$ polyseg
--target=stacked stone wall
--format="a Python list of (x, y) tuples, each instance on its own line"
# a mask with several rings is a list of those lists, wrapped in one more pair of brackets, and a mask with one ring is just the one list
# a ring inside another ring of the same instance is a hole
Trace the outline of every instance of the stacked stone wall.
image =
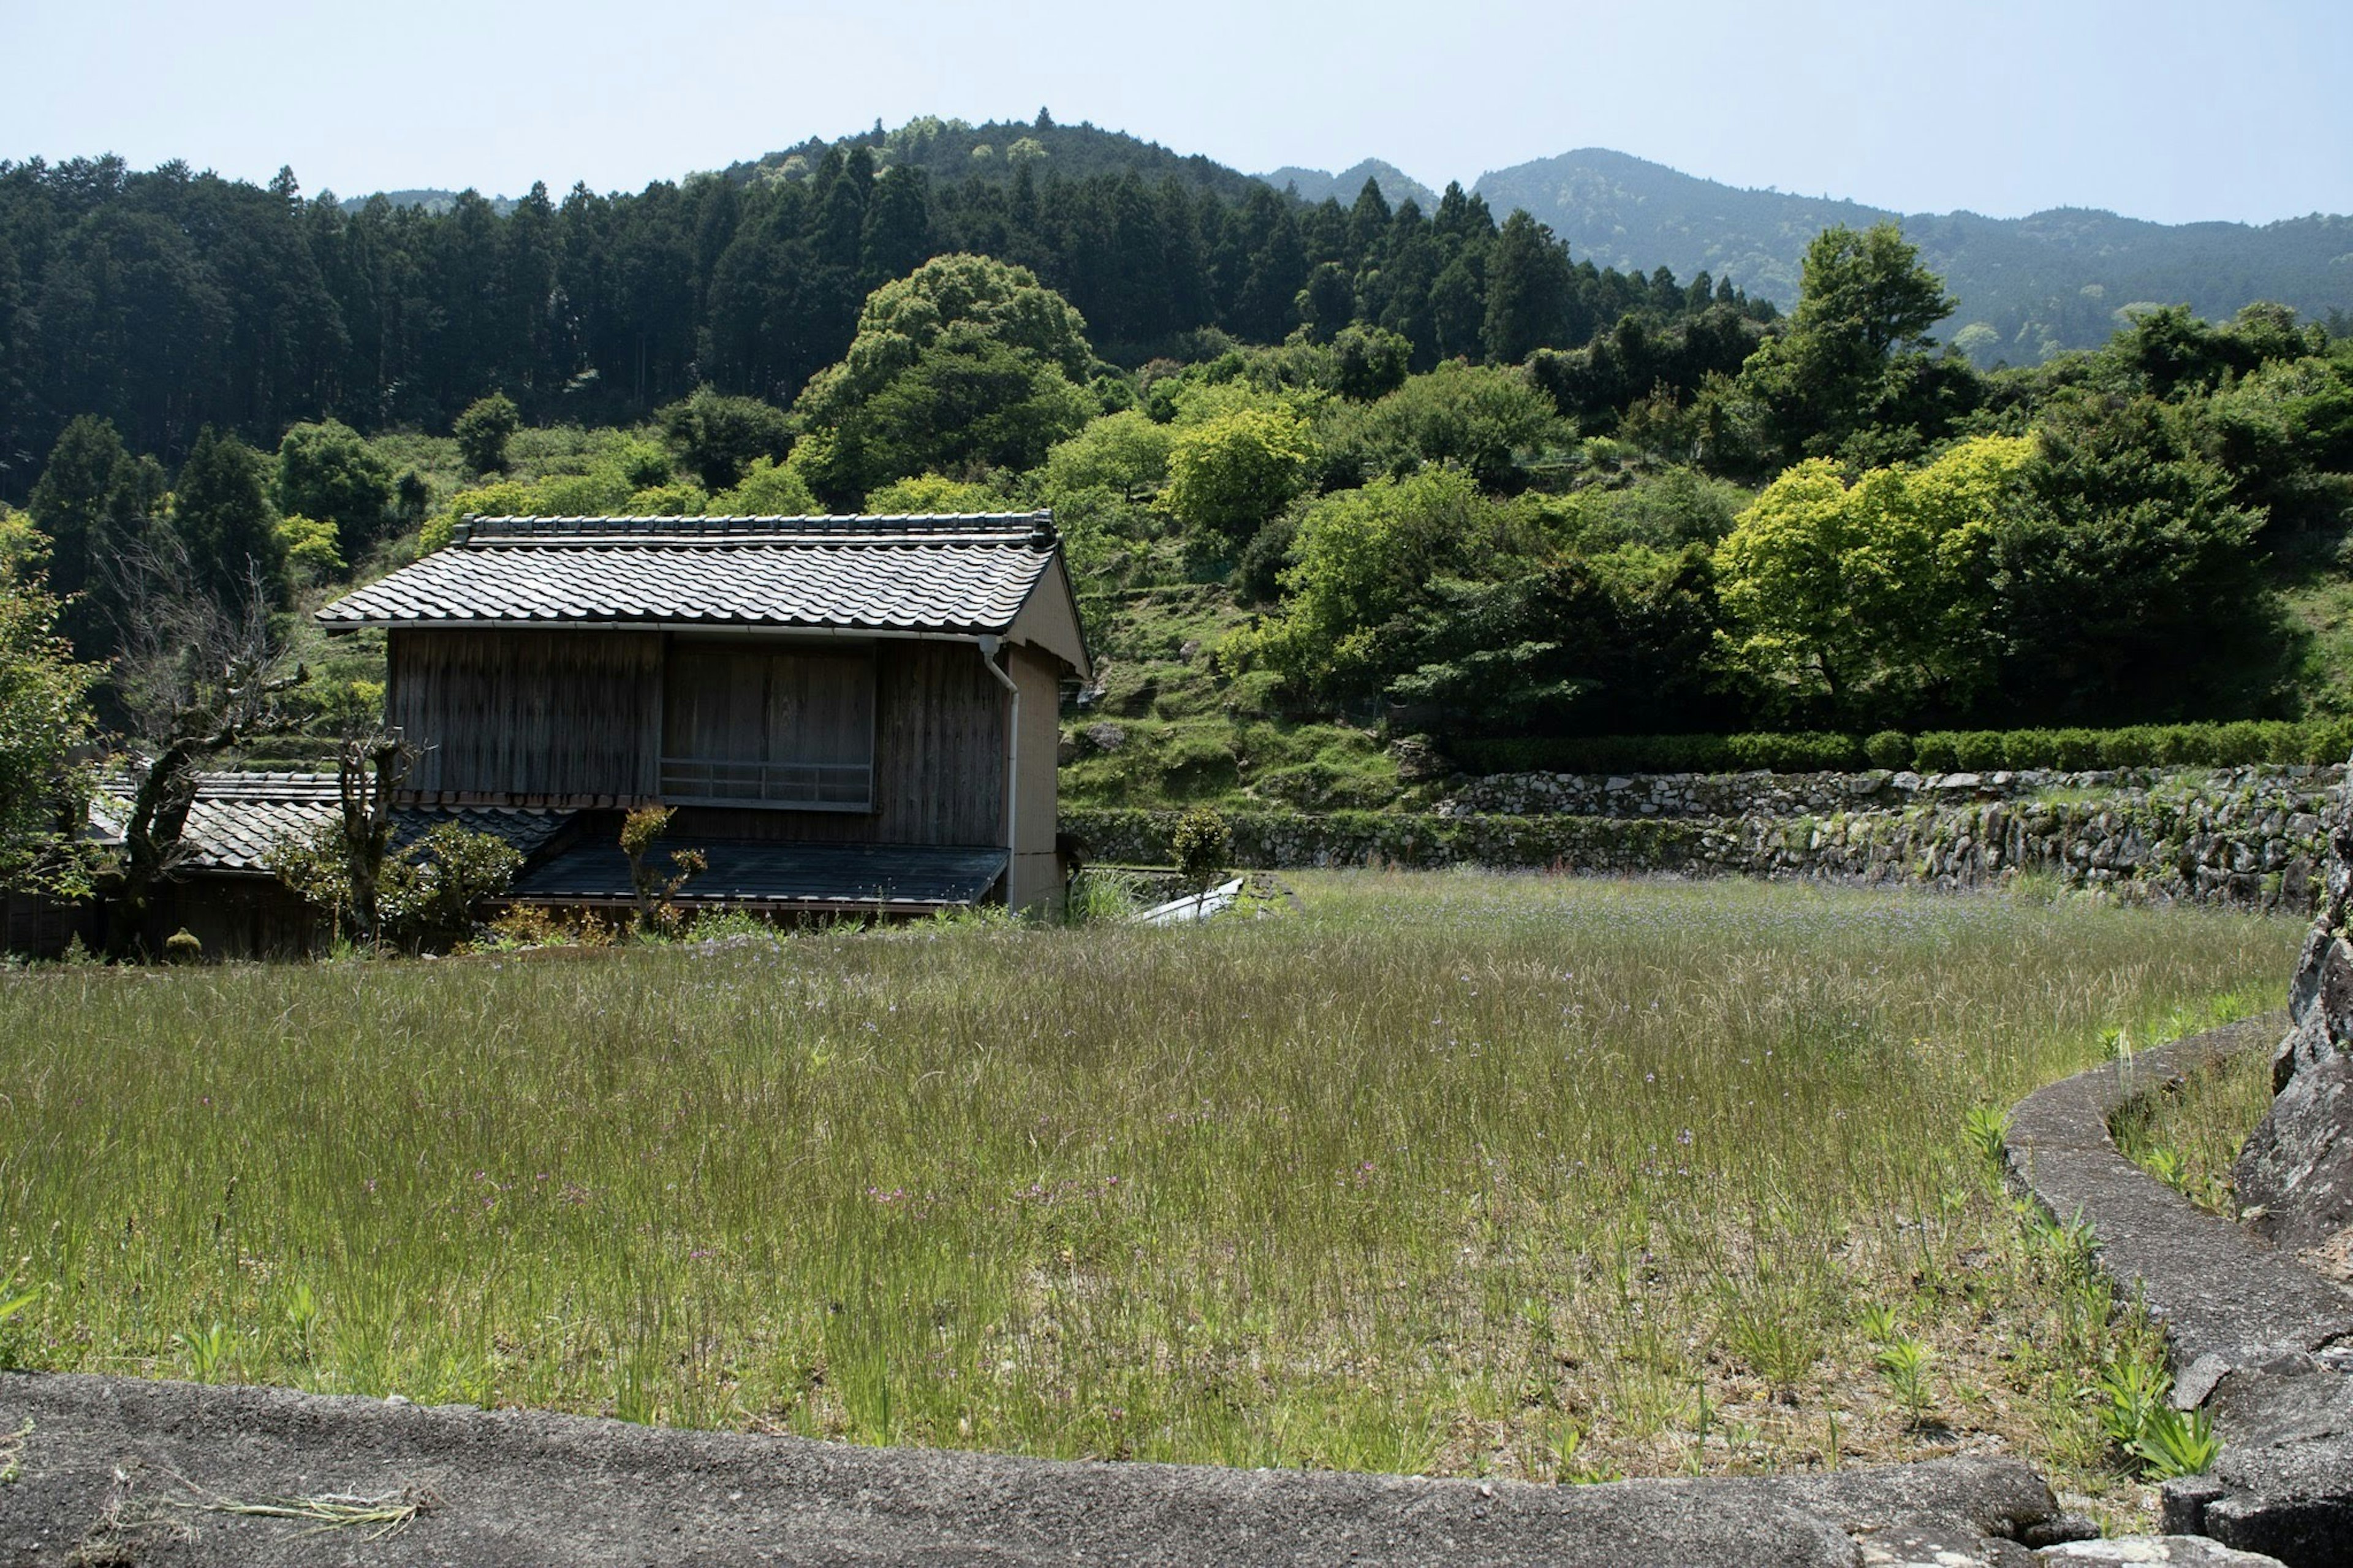
[[(1600, 776), (1522, 773), (1472, 781), (1426, 813), (1229, 813), (1237, 865), (1266, 868), (1381, 865), (1435, 867), (1462, 865), (1610, 874), (1737, 875), (1863, 885), (1974, 889), (2032, 875), (2143, 901), (2191, 901), (2306, 912), (2312, 907), (2327, 850), (2326, 824), (2344, 768), (2307, 766), (2097, 773), (1778, 774)], [(1069, 809), (1062, 819), (1098, 861), (1164, 861), (1178, 812)]]

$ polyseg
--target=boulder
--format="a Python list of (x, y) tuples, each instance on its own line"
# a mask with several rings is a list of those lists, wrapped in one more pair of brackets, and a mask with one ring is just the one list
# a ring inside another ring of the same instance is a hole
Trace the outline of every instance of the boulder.
[(2301, 952), (2290, 990), (2292, 1026), (2273, 1054), (2274, 1102), (2239, 1156), (2234, 1172), (2237, 1197), (2255, 1231), (2339, 1275), (2353, 1247), (2353, 945), (2347, 937), (2348, 903), (2353, 903), (2353, 781), (2348, 781), (2330, 824), (2326, 898)]
[(2201, 1536), (2169, 1535), (2125, 1537), (2072, 1542), (2042, 1549), (2035, 1555), (2046, 1564), (2170, 1565), (2174, 1568), (2285, 1568), (2276, 1557), (2236, 1550)]

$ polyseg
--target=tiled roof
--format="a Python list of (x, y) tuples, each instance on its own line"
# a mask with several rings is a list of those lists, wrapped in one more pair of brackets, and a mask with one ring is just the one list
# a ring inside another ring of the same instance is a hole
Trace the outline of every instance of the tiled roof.
[[(340, 811), (337, 780), (333, 775), (310, 773), (204, 773), (181, 839), (187, 868), (215, 872), (267, 873), (272, 850), (287, 837), (313, 832)], [(454, 820), (470, 830), (499, 837), (527, 857), (544, 846), (568, 820), (569, 813), (525, 808), (491, 807), (398, 807), (394, 812), (393, 847), (403, 847), (441, 823)], [(92, 809), (92, 819), (110, 838), (121, 835), (122, 801), (102, 791)]]
[[(1008, 855), (1003, 848), (982, 847), (681, 840), (678, 843), (702, 850), (708, 868), (690, 880), (676, 898), (678, 902), (904, 910), (973, 904), (986, 895), (1007, 868)], [(616, 844), (602, 842), (575, 844), (519, 879), (512, 890), (517, 900), (558, 904), (586, 900), (619, 901), (634, 896), (628, 863)]]
[(317, 618), (331, 630), (370, 625), (566, 624), (635, 623), (1003, 634), (1054, 558), (1051, 513), (1036, 513), (817, 518), (491, 518), (472, 520), (455, 543), (322, 608)]

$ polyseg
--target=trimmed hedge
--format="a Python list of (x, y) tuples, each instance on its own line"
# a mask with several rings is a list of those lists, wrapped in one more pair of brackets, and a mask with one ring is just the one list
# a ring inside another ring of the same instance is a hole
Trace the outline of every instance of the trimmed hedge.
[(1855, 771), (1866, 767), (1935, 773), (2043, 769), (2075, 772), (2167, 765), (2214, 766), (2337, 763), (2353, 752), (2353, 718), (2299, 721), (2253, 721), (2083, 729), (1904, 732), (1888, 731), (1866, 738), (1832, 732), (1458, 740), (1448, 750), (1467, 771), (1482, 773), (1535, 772), (1614, 773)]

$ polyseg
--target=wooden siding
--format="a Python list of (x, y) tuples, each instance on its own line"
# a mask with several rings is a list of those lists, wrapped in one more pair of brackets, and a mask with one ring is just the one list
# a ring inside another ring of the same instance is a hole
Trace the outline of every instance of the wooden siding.
[(657, 633), (549, 630), (395, 630), (390, 637), (387, 717), (422, 751), (408, 782), (412, 795), (505, 801), (640, 801), (656, 794), (659, 739), (662, 637)]
[[(659, 799), (666, 636), (650, 632), (396, 629), (390, 639), (389, 719), (423, 749), (406, 794), (428, 801), (619, 807)], [(971, 643), (879, 639), (872, 645), (873, 799), (871, 811), (816, 811), (786, 807), (681, 805), (671, 837), (922, 845), (1005, 846), (1006, 730), (1009, 700)], [(1047, 658), (1017, 649), (1013, 672), (1023, 683), (1024, 840), (1038, 824), (1050, 850), (1055, 693)]]
[(833, 813), (779, 809), (681, 806), (670, 837), (683, 844), (689, 836), (769, 840), (984, 846), (1004, 845), (1004, 754), (1008, 694), (985, 669), (978, 650), (967, 643), (884, 640), (875, 648), (874, 808), (871, 813)]
[(669, 646), (664, 677), (662, 791), (666, 798), (699, 798), (746, 805), (786, 804), (871, 809), (877, 665), (871, 647), (782, 649), (737, 638), (715, 643), (675, 637)]
[(1059, 815), (1056, 790), (1060, 681), (1064, 666), (1060, 658), (1034, 647), (1014, 647), (1007, 660), (1021, 691), (1014, 853), (1008, 875), (1008, 901), (1017, 909), (1050, 911), (1060, 909), (1063, 890), (1061, 860), (1055, 852)]

